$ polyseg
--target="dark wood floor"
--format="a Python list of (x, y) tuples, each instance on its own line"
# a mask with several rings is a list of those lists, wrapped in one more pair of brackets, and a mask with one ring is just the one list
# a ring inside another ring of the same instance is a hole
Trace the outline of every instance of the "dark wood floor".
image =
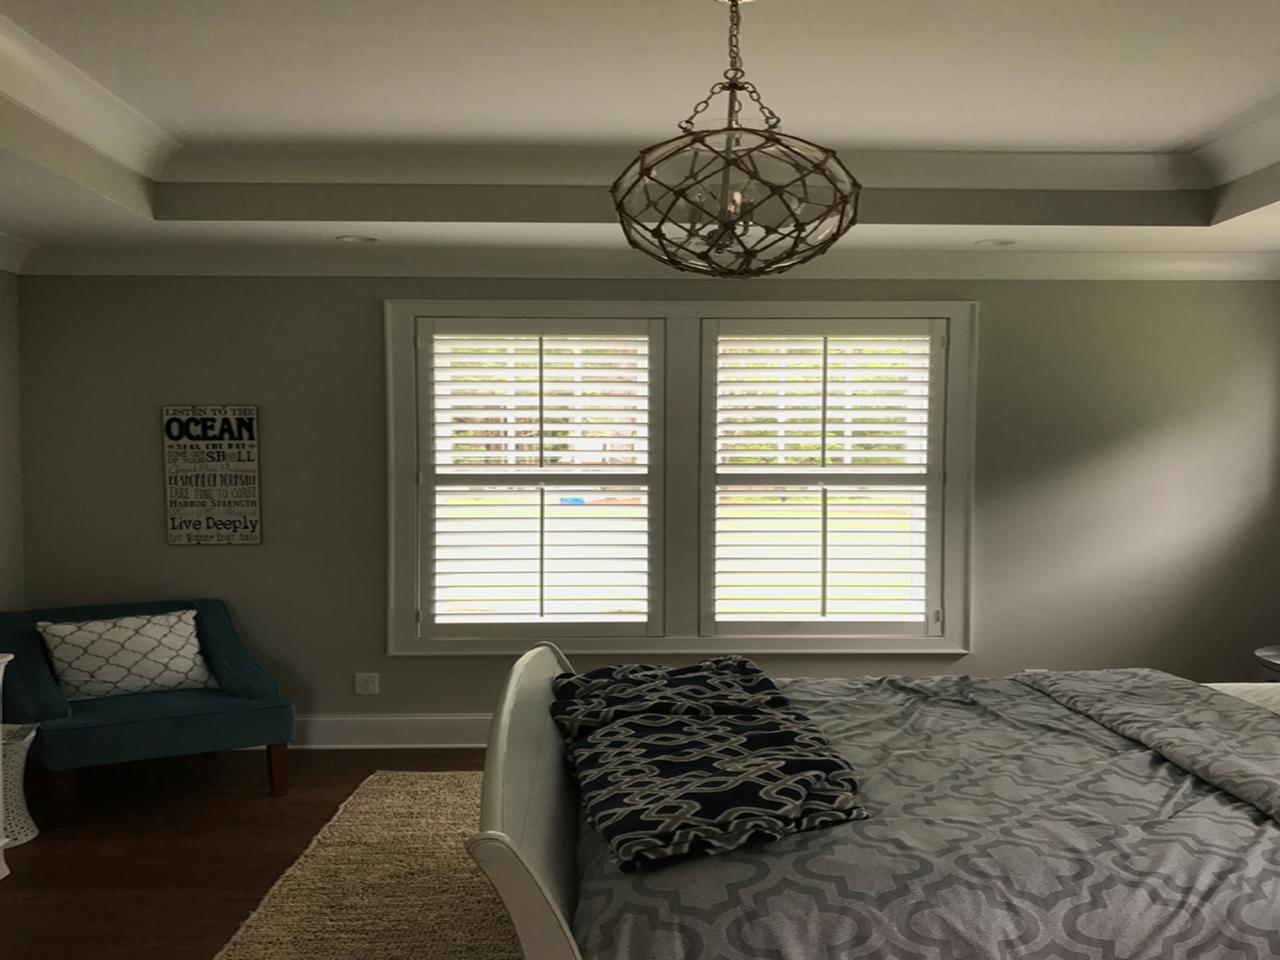
[[(32, 960), (210, 960), (341, 803), (365, 777), (377, 770), (479, 770), (483, 755), (475, 750), (290, 751), (291, 794), (280, 798), (268, 797), (264, 752), (258, 751), (181, 758), (83, 771), (76, 820), (71, 828), (45, 829), (36, 840), (6, 853), (12, 876), (0, 882), (0, 958)], [(29, 788), (33, 813), (40, 822), (49, 807), (42, 777), (34, 776)]]

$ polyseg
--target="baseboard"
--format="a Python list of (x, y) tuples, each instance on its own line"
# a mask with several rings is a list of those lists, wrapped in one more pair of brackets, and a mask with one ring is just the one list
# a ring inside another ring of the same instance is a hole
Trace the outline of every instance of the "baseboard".
[(482, 747), (486, 743), (491, 716), (487, 714), (430, 714), (342, 715), (298, 715), (295, 747), (306, 749), (419, 748), (467, 748)]

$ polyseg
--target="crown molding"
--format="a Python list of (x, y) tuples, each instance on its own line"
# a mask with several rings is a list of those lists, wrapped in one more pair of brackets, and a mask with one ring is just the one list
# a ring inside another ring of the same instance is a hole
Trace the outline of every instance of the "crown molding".
[[(168, 221), (415, 222), (585, 223), (611, 223), (617, 218), (605, 185), (571, 185), (335, 183), (226, 183), (160, 182), (154, 184), (154, 217)], [(1206, 190), (987, 190), (888, 188), (864, 188), (859, 203), (859, 222), (875, 224), (976, 225), (1207, 226), (1213, 217), (1213, 194)]]
[(132, 171), (148, 176), (156, 176), (179, 145), (178, 141), (137, 110), (7, 18), (0, 14), (0, 95), (20, 106)]
[[(152, 179), (188, 182), (550, 184), (581, 185), (610, 182), (639, 145), (449, 145), (412, 143), (354, 146), (347, 144), (182, 144), (152, 120), (8, 18), (0, 14), (0, 95), (134, 172)], [(867, 186), (892, 188), (1000, 190), (1201, 190), (1225, 184), (1280, 161), (1280, 102), (1263, 103), (1208, 135), (1199, 146), (1160, 153), (1101, 153), (862, 151), (847, 144), (840, 153)]]
[(1210, 170), (1194, 155), (1187, 153), (1107, 153), (876, 151), (841, 150), (841, 155), (863, 184), (869, 187), (974, 190), (1126, 191), (1202, 190), (1216, 185)]
[[(519, 278), (672, 280), (673, 272), (627, 249), (399, 247), (342, 248), (311, 246), (118, 245), (85, 248), (43, 245), (31, 252), (23, 272), (40, 275), (175, 276), (279, 276), (416, 278)], [(1117, 280), (1256, 281), (1280, 280), (1280, 252), (1218, 253), (1174, 252), (1052, 252), (837, 250), (782, 277), (762, 279), (762, 283), (814, 280)]]
[(1280, 109), (1263, 114), (1240, 125), (1229, 126), (1227, 130), (1191, 152), (1191, 156), (1205, 169), (1216, 185), (1224, 185), (1243, 178), (1280, 161)]
[[(174, 153), (156, 179), (171, 182), (203, 183), (545, 185), (587, 186), (608, 185), (634, 157), (639, 146), (533, 145), (480, 144), (426, 145), (351, 145), (187, 144)], [(867, 151), (841, 147), (840, 156), (865, 186), (891, 188), (1077, 190), (1201, 190), (1216, 185), (1208, 170), (1192, 154)]]
[(0, 150), (17, 157), (56, 176), (73, 188), (85, 190), (143, 217), (152, 218), (152, 181), (97, 150), (14, 102), (0, 97)]
[[(51, 173), (66, 184), (68, 207), (103, 198), (146, 220), (364, 223), (427, 222), (605, 223), (615, 218), (605, 187), (636, 152), (626, 145), (436, 144), (181, 144), (138, 111), (13, 23), (0, 15), (0, 151)], [(1240, 117), (1196, 149), (1161, 153), (1012, 153), (841, 150), (864, 184), (861, 221), (872, 224), (1017, 226), (1046, 225), (1205, 227), (1280, 202), (1280, 111), (1273, 100)], [(854, 259), (818, 269), (834, 276), (896, 276), (976, 276), (1080, 279), (1163, 276), (1167, 270), (1193, 278), (1270, 278), (1268, 254), (1073, 253), (972, 253), (862, 251)], [(357, 263), (378, 275), (494, 276), (491, 261), (536, 275), (642, 276), (644, 267), (619, 266), (613, 251), (590, 251), (581, 270), (562, 250), (505, 250), (489, 254), (418, 247)], [(5, 243), (4, 261), (27, 271), (76, 272), (68, 263), (96, 272), (109, 260), (126, 273), (192, 268), (194, 244), (166, 249), (131, 229), (137, 245), (102, 242), (100, 250), (70, 241), (34, 251), (20, 240)], [(212, 240), (198, 247), (227, 273), (253, 274), (260, 259), (269, 274), (341, 275), (352, 261), (350, 254), (306, 248), (293, 251), (247, 242), (231, 253)], [(74, 235), (71, 218), (62, 233)]]
[(1274, 163), (1221, 186), (1214, 191), (1214, 224), (1221, 223), (1265, 207), (1280, 201), (1280, 163)]
[(0, 233), (0, 271), (16, 274), (23, 272), (23, 267), (35, 245), (24, 240), (5, 234)]

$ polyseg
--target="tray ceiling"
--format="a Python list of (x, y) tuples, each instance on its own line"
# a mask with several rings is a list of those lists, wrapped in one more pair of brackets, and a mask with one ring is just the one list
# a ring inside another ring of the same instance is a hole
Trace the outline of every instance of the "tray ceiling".
[[(94, 248), (123, 243), (143, 270), (147, 250), (301, 247), (330, 245), (335, 232), (381, 234), (381, 250), (324, 254), (373, 260), (394, 248), (601, 250), (616, 245), (594, 196), (632, 149), (667, 133), (718, 75), (723, 57), (724, 8), (707, 0), (346, 0), (0, 0), (0, 92), (7, 101), (0, 131), (0, 231), (38, 245), (26, 268), (56, 270), (63, 249), (81, 264)], [(1280, 113), (1280, 5), (1270, 0), (965, 0), (763, 0), (744, 9), (747, 69), (792, 132), (839, 146), (868, 185), (869, 225), (856, 228), (840, 250), (967, 250), (984, 237), (1014, 239), (1017, 248), (985, 259), (1031, 252), (1280, 252)], [(520, 189), (485, 199), (486, 184)]]
[[(0, 12), (184, 142), (298, 141), (638, 143), (671, 129), (723, 68), (725, 8), (704, 0), (226, 0), (2, 0)], [(1097, 151), (1158, 151), (1193, 148), (1280, 93), (1280, 3), (1263, 0), (764, 0), (744, 8), (744, 51), (749, 72), (790, 128), (818, 139), (872, 149)]]

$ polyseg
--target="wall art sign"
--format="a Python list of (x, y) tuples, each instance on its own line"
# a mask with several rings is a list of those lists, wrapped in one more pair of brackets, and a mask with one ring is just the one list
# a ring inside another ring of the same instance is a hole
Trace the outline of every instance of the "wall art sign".
[(257, 407), (241, 405), (202, 405), (198, 406), (164, 406), (162, 412), (165, 472), (166, 534), (169, 545), (258, 544), (262, 541), (259, 476), (259, 436)]

